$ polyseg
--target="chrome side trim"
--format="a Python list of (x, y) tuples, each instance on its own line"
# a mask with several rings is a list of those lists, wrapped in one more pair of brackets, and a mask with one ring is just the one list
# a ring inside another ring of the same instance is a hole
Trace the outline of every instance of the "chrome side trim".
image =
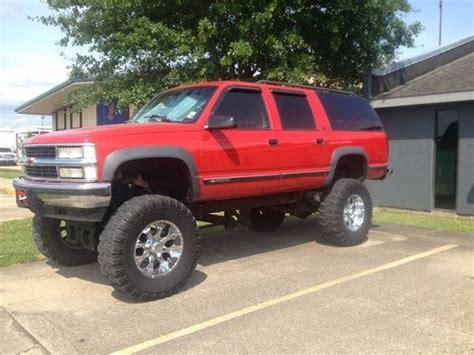
[(274, 179), (287, 178), (292, 178), (310, 176), (326, 176), (329, 174), (329, 170), (316, 170), (314, 171), (290, 172), (284, 173), (268, 174), (245, 176), (219, 177), (203, 179), (203, 183), (206, 185), (227, 183), (248, 182), (262, 180)]

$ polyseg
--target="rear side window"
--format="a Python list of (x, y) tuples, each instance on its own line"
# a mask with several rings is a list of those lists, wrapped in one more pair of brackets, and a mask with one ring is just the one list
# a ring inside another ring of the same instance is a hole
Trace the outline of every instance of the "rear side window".
[(277, 106), (283, 130), (310, 130), (315, 129), (315, 121), (309, 104), (305, 95), (282, 92), (272, 92)]
[(260, 91), (249, 89), (236, 88), (227, 92), (218, 107), (214, 111), (214, 115), (233, 116), (237, 124), (237, 128), (246, 129), (265, 129), (269, 128), (269, 123), (262, 96)]
[(350, 131), (365, 130), (382, 130), (382, 125), (379, 118), (374, 110), (370, 105), (368, 101), (363, 98), (356, 96), (323, 92), (318, 92), (317, 94), (325, 110), (333, 130), (346, 130)]

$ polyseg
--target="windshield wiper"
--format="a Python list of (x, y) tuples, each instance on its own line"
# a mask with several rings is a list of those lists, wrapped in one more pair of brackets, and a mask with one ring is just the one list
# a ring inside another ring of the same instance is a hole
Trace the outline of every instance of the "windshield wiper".
[(382, 130), (382, 126), (373, 125), (373, 126), (362, 127), (361, 130), (367, 131), (374, 130)]
[(162, 115), (152, 114), (153, 115), (145, 116), (144, 117), (144, 118), (150, 120), (148, 121), (159, 122), (169, 122), (173, 123), (176, 122), (176, 121), (168, 119), (167, 117)]

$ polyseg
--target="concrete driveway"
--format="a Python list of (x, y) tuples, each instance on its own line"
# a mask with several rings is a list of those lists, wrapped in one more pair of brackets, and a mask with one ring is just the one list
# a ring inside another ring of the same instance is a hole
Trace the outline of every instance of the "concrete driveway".
[(107, 353), (117, 351), (121, 353), (256, 353), (375, 352), (444, 352), (453, 353), (470, 352), (474, 347), (474, 260), (473, 256), (474, 236), (398, 226), (373, 226), (369, 241), (359, 247), (341, 248), (325, 245), (319, 240), (316, 220), (290, 220), (275, 233), (267, 235), (239, 229), (204, 237), (200, 263), (186, 288), (177, 295), (150, 303), (139, 303), (113, 291), (99, 272), (97, 264), (68, 268), (43, 262), (0, 268), (0, 353)]
[(33, 217), (33, 213), (27, 209), (23, 208), (18, 208), (16, 204), (15, 195), (12, 193), (5, 194), (0, 192), (0, 223), (3, 222), (16, 219), (21, 219), (26, 218)]

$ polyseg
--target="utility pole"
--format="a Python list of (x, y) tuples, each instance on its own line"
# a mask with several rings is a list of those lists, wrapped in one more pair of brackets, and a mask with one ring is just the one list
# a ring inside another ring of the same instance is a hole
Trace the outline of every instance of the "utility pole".
[(442, 42), (442, 24), (443, 6), (443, 0), (439, 0), (439, 46), (441, 46)]

